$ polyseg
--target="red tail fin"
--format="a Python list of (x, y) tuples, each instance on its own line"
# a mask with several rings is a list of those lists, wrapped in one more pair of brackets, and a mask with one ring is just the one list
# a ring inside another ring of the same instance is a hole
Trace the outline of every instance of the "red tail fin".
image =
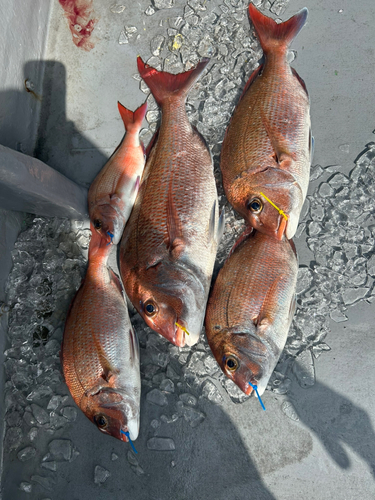
[(202, 61), (198, 63), (196, 67), (188, 71), (176, 75), (165, 72), (160, 72), (144, 63), (139, 56), (137, 60), (138, 69), (141, 76), (150, 89), (159, 105), (167, 98), (173, 95), (177, 96), (186, 97), (190, 89), (197, 80), (205, 67), (208, 63), (210, 59), (202, 59)]
[(249, 15), (253, 24), (263, 50), (265, 54), (273, 50), (280, 49), (286, 51), (291, 42), (297, 35), (304, 25), (306, 21), (308, 13), (308, 9), (304, 8), (288, 20), (282, 23), (278, 24), (271, 18), (268, 17), (263, 14), (250, 2), (249, 9)]
[(142, 123), (147, 111), (147, 101), (133, 112), (129, 110), (125, 107), (118, 101), (118, 108), (126, 130), (127, 132), (131, 130), (136, 131), (141, 129)]

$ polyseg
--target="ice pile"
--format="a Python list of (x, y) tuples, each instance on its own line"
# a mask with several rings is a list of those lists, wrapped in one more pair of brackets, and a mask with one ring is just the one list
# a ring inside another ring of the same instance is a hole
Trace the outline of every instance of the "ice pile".
[[(86, 260), (83, 254), (87, 253), (90, 234), (82, 222), (71, 222), (67, 219), (48, 218), (28, 216), (24, 222), (25, 228), (20, 234), (12, 252), (13, 267), (7, 281), (8, 337), (4, 366), (6, 378), (5, 389), (5, 416), (6, 428), (4, 444), (5, 462), (14, 452), (21, 463), (32, 459), (38, 470), (38, 462), (43, 469), (56, 471), (58, 461), (72, 461), (78, 454), (69, 440), (51, 440), (55, 431), (68, 425), (76, 419), (77, 409), (72, 406), (68, 391), (62, 379), (59, 355), (64, 324), (69, 305), (85, 274)], [(49, 488), (50, 478), (43, 477), (40, 468), (31, 480)], [(46, 450), (35, 447), (36, 443), (49, 443), (49, 454), (43, 457)], [(23, 482), (20, 487), (26, 492), (31, 488), (28, 482)]]

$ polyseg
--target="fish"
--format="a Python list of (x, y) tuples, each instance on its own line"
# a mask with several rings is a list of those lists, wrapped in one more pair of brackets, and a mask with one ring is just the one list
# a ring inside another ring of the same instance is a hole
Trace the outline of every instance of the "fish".
[(71, 304), (65, 324), (61, 354), (62, 365), (65, 381), (76, 404), (100, 431), (123, 441), (128, 441), (127, 432), (133, 442), (139, 434), (140, 413), (140, 397), (141, 389), (139, 344), (137, 336), (131, 324), (120, 281), (116, 275), (106, 264), (111, 247), (107, 245), (107, 241), (91, 226), (92, 235), (89, 247), (89, 261), (86, 276)]
[(272, 19), (264, 15), (251, 3), (249, 7), (249, 14), (264, 53), (264, 63), (255, 69), (248, 81), (228, 126), (222, 146), (220, 165), (225, 193), (229, 202), (252, 228), (281, 240), (285, 234), (288, 240), (294, 236), (297, 228), (300, 214), (307, 192), (313, 145), (311, 129), (309, 96), (304, 82), (295, 69), (291, 68), (287, 60), (288, 47), (305, 23), (309, 11), (305, 8), (285, 22), (278, 24)]
[(145, 164), (145, 152), (139, 138), (139, 134), (147, 109), (147, 101), (133, 113), (118, 102), (118, 108), (126, 130), (125, 137), (106, 164), (93, 181), (89, 189), (88, 196), (89, 216), (94, 228), (110, 243), (117, 245), (122, 237), (123, 230), (132, 210), (138, 191)]
[(209, 61), (204, 59), (189, 71), (175, 75), (157, 70), (146, 65), (139, 56), (137, 62), (140, 75), (149, 87), (162, 111), (160, 127), (149, 152), (137, 199), (120, 244), (119, 259), (120, 272), (128, 297), (148, 326), (178, 346), (193, 345), (198, 341), (203, 325), (206, 305), (218, 244), (224, 227), (223, 216), (219, 216), (218, 199), (211, 155), (203, 138), (189, 122), (185, 108), (187, 94)]
[(208, 301), (205, 323), (207, 339), (213, 354), (225, 375), (234, 382), (248, 396), (253, 390), (249, 383), (258, 388), (259, 395), (262, 395), (284, 347), (296, 307), (295, 294), (298, 266), (298, 259), (293, 241), (285, 238), (279, 240), (269, 235), (254, 230), (245, 232), (239, 239), (219, 272)]

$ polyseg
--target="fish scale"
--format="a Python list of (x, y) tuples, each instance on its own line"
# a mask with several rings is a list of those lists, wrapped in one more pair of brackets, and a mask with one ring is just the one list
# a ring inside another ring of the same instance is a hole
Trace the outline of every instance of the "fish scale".
[[(247, 395), (251, 390), (247, 382), (257, 383), (261, 394), (264, 390), (285, 344), (289, 327), (294, 313), (293, 308), (298, 267), (298, 263), (293, 244), (284, 238), (280, 241), (259, 232), (253, 232), (234, 248), (219, 273), (210, 295), (207, 307), (205, 327), (208, 342), (215, 357), (225, 374), (231, 378)], [(238, 371), (232, 373), (226, 369), (226, 359), (230, 354), (240, 361)]]
[[(213, 206), (218, 203), (211, 156), (202, 138), (192, 127), (186, 115), (185, 100), (188, 91), (207, 62), (202, 63), (195, 69), (180, 75), (170, 75), (145, 66), (139, 57), (138, 62), (141, 75), (150, 86), (162, 110), (162, 118), (156, 141), (148, 157), (138, 197), (123, 236), (120, 249), (120, 270), (127, 294), (133, 304), (151, 327), (174, 342), (182, 342), (175, 340), (176, 329), (175, 322), (180, 323), (194, 332), (186, 341), (194, 343), (198, 340), (204, 317), (204, 312), (218, 243), (216, 235), (209, 235), (210, 222)], [(158, 290), (163, 290), (163, 299), (158, 299), (164, 309), (168, 311), (168, 320), (147, 318), (141, 306), (150, 298), (157, 302)], [(193, 327), (189, 326), (186, 318), (188, 314), (197, 316)], [(165, 87), (154, 85), (152, 81), (155, 77), (164, 80)], [(214, 218), (215, 233), (218, 226), (218, 213), (217, 209)], [(179, 86), (179, 78), (187, 78), (186, 83)], [(179, 292), (184, 286), (186, 294)]]
[(85, 278), (72, 303), (65, 325), (62, 350), (62, 362), (65, 379), (74, 400), (90, 420), (96, 423), (96, 418), (103, 415), (108, 417), (109, 426), (102, 431), (124, 440), (121, 430), (126, 431), (130, 426), (132, 439), (137, 439), (139, 424), (140, 376), (138, 341), (133, 331), (119, 280), (106, 265), (110, 248), (106, 241), (94, 229), (91, 224), (92, 236), (89, 249), (89, 264)]
[[(307, 17), (307, 8), (301, 11), (286, 22), (278, 24), (258, 11), (254, 5), (250, 4), (249, 13), (264, 52), (265, 60), (251, 75), (243, 94), (233, 114), (222, 145), (220, 166), (223, 178), (223, 186), (228, 200), (237, 212), (243, 216), (249, 225), (260, 231), (281, 239), (284, 232), (289, 240), (294, 236), (298, 223), (299, 215), (307, 192), (312, 151), (312, 143), (310, 121), (309, 99), (304, 82), (290, 66), (287, 60), (288, 46), (302, 27)], [(253, 199), (257, 200), (254, 210), (250, 207)], [(282, 210), (287, 216), (287, 220), (280, 214), (277, 210)], [(268, 200), (272, 201), (278, 209), (272, 206)]]

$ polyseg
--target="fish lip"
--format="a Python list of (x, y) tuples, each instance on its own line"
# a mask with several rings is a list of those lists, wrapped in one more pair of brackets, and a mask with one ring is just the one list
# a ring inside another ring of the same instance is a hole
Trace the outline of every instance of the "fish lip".
[(284, 216), (280, 216), (280, 220), (279, 227), (276, 233), (276, 238), (280, 241), (283, 239), (284, 235), (285, 233), (286, 235), (288, 221)]
[[(177, 327), (175, 332), (174, 339), (174, 344), (179, 347), (184, 347), (185, 345), (185, 330), (184, 332), (181, 328)], [(180, 323), (179, 321), (178, 323)]]

